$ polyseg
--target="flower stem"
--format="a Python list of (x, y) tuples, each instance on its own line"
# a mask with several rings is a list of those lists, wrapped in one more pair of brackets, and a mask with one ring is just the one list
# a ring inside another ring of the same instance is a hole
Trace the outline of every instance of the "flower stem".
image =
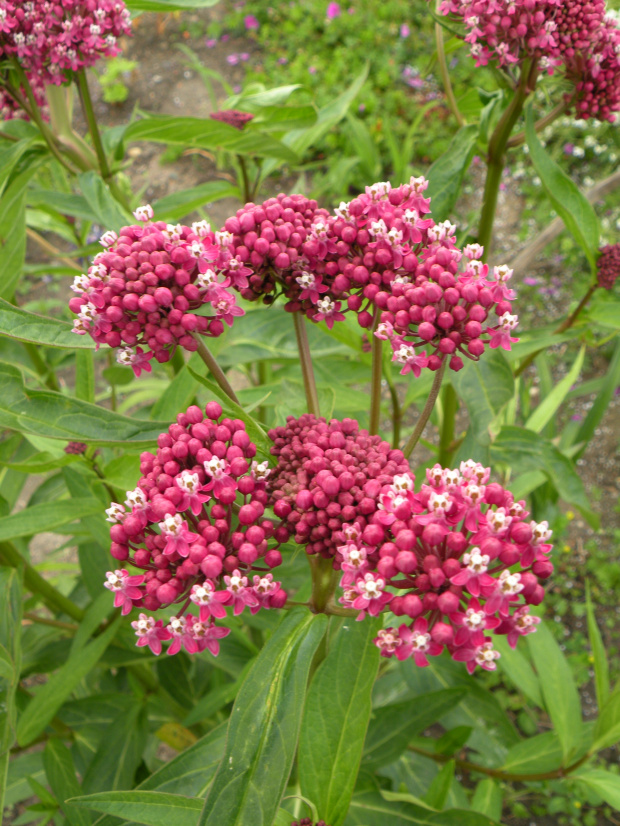
[(392, 448), (398, 448), (400, 440), (400, 434), (402, 418), (402, 410), (398, 396), (397, 389), (392, 379), (389, 370), (386, 374), (388, 384), (391, 398), (392, 410)]
[(487, 172), (478, 232), (478, 242), (485, 248), (484, 259), (488, 258), (493, 231), (499, 188), (504, 167), (506, 149), (512, 130), (522, 111), (526, 99), (530, 92), (530, 79), (536, 77), (536, 64), (526, 60), (522, 64), (520, 79), (511, 101), (499, 121), (490, 139), (487, 157)]
[(408, 458), (422, 435), (433, 409), (440, 390), (444, 374), (446, 367), (447, 359), (443, 359), (441, 368), (436, 372), (429, 396), (417, 422), (414, 430), (403, 450), (404, 456)]
[(378, 338), (374, 335), (379, 318), (379, 308), (376, 308), (375, 314), (371, 330), (371, 345), (372, 357), (371, 380), (371, 402), (369, 420), (369, 431), (371, 435), (376, 435), (379, 431), (381, 399), (382, 363), (382, 340)]
[(215, 358), (206, 345), (202, 337), (197, 334), (192, 334), (198, 346), (197, 351), (199, 355), (207, 367), (219, 386), (228, 397), (239, 406), (239, 401), (232, 387), (228, 381), (225, 374), (216, 362)]
[(83, 619), (85, 611), (76, 605), (45, 580), (24, 558), (10, 542), (1, 542), (0, 547), (0, 558), (7, 564), (15, 568), (23, 567), (24, 573), (24, 582), (27, 588), (34, 594), (38, 594), (46, 605), (53, 611), (64, 613), (79, 622)]
[[(444, 90), (449, 107), (457, 121), (460, 127), (465, 125), (466, 121), (459, 109), (452, 86), (449, 74), (444, 45), (443, 28), (438, 22), (435, 22), (435, 39), (438, 64)], [(441, 0), (437, 0), (436, 7), (438, 14)]]
[(247, 203), (252, 200), (252, 186), (250, 183), (247, 167), (245, 160), (242, 154), (237, 154), (237, 158), (241, 171), (243, 182), (243, 194), (244, 202)]
[(438, 461), (442, 467), (448, 467), (452, 457), (455, 428), (455, 418), (458, 407), (458, 398), (452, 385), (448, 384), (444, 389), (443, 394), (443, 411), (442, 424), (440, 434), (440, 441)]
[(325, 613), (326, 607), (331, 600), (334, 594), (338, 579), (338, 572), (334, 570), (333, 561), (330, 557), (326, 559), (318, 555), (309, 556), (309, 562), (311, 567), (312, 579), (312, 593), (309, 604), (312, 611), (316, 613)]
[(305, 324), (305, 317), (299, 312), (292, 312), (298, 348), (307, 403), (308, 412), (316, 416), (320, 416), (320, 409), (313, 368), (311, 354)]
[[(563, 101), (557, 104), (549, 113), (538, 120), (535, 124), (535, 130), (537, 133), (551, 124), (559, 117), (570, 109), (573, 100), (572, 98), (568, 101)], [(507, 148), (513, 148), (518, 147), (524, 144), (526, 139), (524, 131), (518, 133), (509, 139), (506, 144)]]

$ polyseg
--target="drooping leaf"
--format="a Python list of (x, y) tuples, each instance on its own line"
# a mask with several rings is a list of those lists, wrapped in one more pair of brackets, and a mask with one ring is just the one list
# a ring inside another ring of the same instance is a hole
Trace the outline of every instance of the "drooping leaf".
[(470, 124), (460, 128), (452, 140), (446, 152), (433, 163), (427, 173), (429, 184), (426, 195), (431, 197), (431, 210), (436, 221), (440, 222), (448, 218), (451, 214), (459, 194), (466, 173), (474, 154), (478, 135), (478, 124)]
[(203, 804), (202, 800), (162, 792), (134, 790), (130, 791), (112, 791), (74, 798), (69, 801), (72, 805), (97, 811), (147, 826), (197, 826), (199, 815)]
[(327, 620), (326, 615), (313, 615), (304, 609), (295, 609), (286, 616), (259, 655), (238, 695), (230, 717), (227, 746), (219, 769), (208, 794), (200, 821), (201, 826), (240, 826), (251, 823), (270, 824), (275, 817), (295, 756), (308, 675), (313, 656), (325, 632)]
[[(348, 621), (340, 629), (330, 647), (330, 651), (313, 678), (306, 702), (300, 735), (298, 765), (301, 793), (316, 805), (320, 817), (332, 826), (340, 826), (345, 817), (356, 780), (371, 712), (371, 693), (379, 665), (379, 650), (371, 643), (381, 626), (380, 620), (372, 619), (359, 623)], [(324, 703), (327, 695), (331, 698), (329, 704)]]

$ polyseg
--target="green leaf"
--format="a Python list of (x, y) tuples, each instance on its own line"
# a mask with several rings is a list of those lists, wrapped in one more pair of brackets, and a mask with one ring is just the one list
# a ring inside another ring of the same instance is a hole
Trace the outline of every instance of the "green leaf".
[(25, 208), (26, 186), (34, 171), (29, 169), (17, 177), (4, 192), (0, 201), (0, 297), (11, 299), (21, 275), (25, 260), (26, 242), (26, 229)]
[(612, 301), (606, 301), (599, 303), (594, 303), (587, 312), (587, 319), (595, 322), (604, 327), (608, 327), (616, 330), (620, 330), (620, 302)]
[(242, 683), (242, 677), (234, 682), (229, 682), (213, 690), (211, 690), (201, 699), (198, 702), (183, 721), (184, 726), (189, 726), (206, 719), (212, 716), (224, 706), (233, 701), (237, 694)]
[(556, 384), (551, 393), (547, 394), (530, 416), (525, 424), (526, 428), (535, 432), (540, 433), (546, 425), (557, 412), (571, 388), (576, 382), (582, 368), (585, 355), (585, 345), (583, 345), (580, 350), (569, 372)]
[[(191, 374), (186, 364), (174, 377), (166, 389), (156, 401), (151, 411), (151, 417), (160, 421), (173, 421), (178, 413), (186, 410), (194, 398), (199, 382)], [(194, 368), (198, 367), (199, 357), (192, 355), (189, 362)]]
[(82, 811), (66, 802), (69, 798), (80, 796), (82, 792), (80, 784), (77, 779), (72, 756), (68, 748), (59, 739), (49, 739), (45, 747), (43, 759), (47, 780), (70, 826), (90, 826), (92, 818)]
[(126, 6), (133, 12), (154, 12), (167, 13), (180, 10), (189, 9), (209, 8), (217, 4), (220, 0), (126, 0)]
[(592, 753), (616, 744), (620, 741), (620, 682), (609, 697), (607, 701), (600, 710), (599, 715), (595, 726), (593, 743), (590, 749)]
[(429, 184), (426, 195), (431, 197), (431, 209), (436, 222), (446, 219), (452, 212), (460, 191), (465, 175), (473, 157), (478, 136), (478, 124), (470, 124), (460, 128), (452, 140), (446, 152), (433, 163), (427, 173)]
[(146, 712), (142, 705), (135, 704), (127, 711), (123, 711), (111, 725), (109, 735), (104, 737), (83, 778), (83, 788), (85, 793), (93, 793), (132, 788), (136, 770), (141, 761), (148, 734)]
[(124, 211), (111, 194), (109, 188), (93, 169), (78, 175), (78, 182), (84, 196), (90, 208), (97, 217), (97, 221), (104, 229), (117, 231), (132, 220), (129, 213)]
[(32, 506), (7, 516), (0, 518), (0, 541), (7, 541), (23, 536), (29, 536), (46, 531), (53, 531), (80, 518), (102, 512), (102, 503), (92, 497), (85, 498), (51, 502)]
[(161, 792), (132, 790), (134, 791), (113, 791), (75, 798), (69, 801), (74, 805), (113, 815), (122, 819), (150, 826), (196, 826), (203, 803), (202, 800)]
[(167, 430), (169, 423), (144, 421), (123, 416), (108, 409), (50, 391), (33, 390), (25, 387), (22, 373), (18, 368), (6, 363), (0, 363), (0, 385), (4, 388), (0, 400), (0, 426), (27, 434), (43, 436), (69, 441), (80, 441), (88, 443), (124, 446), (128, 443), (139, 446), (151, 444), (156, 441), (159, 434)]
[(620, 810), (620, 776), (601, 769), (594, 769), (575, 775), (575, 779), (585, 784), (594, 791), (608, 804), (616, 810)]
[(600, 232), (598, 219), (592, 205), (576, 185), (545, 151), (536, 133), (532, 104), (526, 108), (526, 136), (530, 157), (538, 175), (554, 208), (575, 240), (584, 251), (593, 267), (597, 256)]
[(620, 384), (620, 337), (616, 344), (613, 356), (604, 380), (604, 385), (598, 392), (575, 438), (575, 443), (583, 443), (584, 446), (578, 455), (583, 453), (593, 436), (614, 396), (616, 389)]
[(539, 677), (546, 708), (561, 744), (565, 762), (575, 753), (581, 741), (582, 731), (581, 706), (578, 693), (570, 667), (564, 655), (545, 624), (541, 622), (536, 633), (527, 636), (527, 643)]
[(563, 751), (558, 736), (555, 732), (545, 732), (517, 743), (509, 751), (502, 766), (502, 770), (515, 774), (537, 774), (555, 770), (561, 766), (563, 757)]
[(84, 648), (72, 655), (62, 667), (50, 677), (47, 683), (41, 687), (26, 708), (19, 720), (17, 730), (17, 738), (20, 745), (27, 745), (43, 731), (63, 704), (77, 687), (81, 681), (95, 666), (114, 637), (120, 625), (119, 617), (108, 629)]
[(95, 398), (95, 377), (93, 353), (87, 350), (76, 353), (75, 396), (79, 399), (94, 404)]
[(473, 810), (489, 817), (494, 820), (500, 821), (502, 813), (503, 798), (501, 789), (496, 781), (491, 778), (485, 778), (478, 782), (471, 802), (471, 806)]
[(52, 318), (43, 316), (23, 310), (0, 298), (0, 334), (19, 341), (29, 342), (41, 345), (71, 349), (94, 349), (95, 343), (90, 336), (80, 336), (73, 333), (71, 324)]
[(292, 610), (282, 621), (258, 657), (238, 695), (230, 717), (227, 746), (219, 769), (208, 794), (200, 820), (201, 826), (243, 826), (250, 823), (272, 824), (288, 779), (295, 755), (310, 666), (315, 652), (325, 633), (327, 619), (325, 615), (313, 615), (302, 608)]
[(445, 806), (454, 779), (456, 762), (452, 759), (447, 762), (433, 780), (425, 797), (425, 802), (434, 809), (442, 810)]
[(225, 415), (240, 419), (245, 422), (247, 432), (252, 442), (256, 444), (258, 452), (266, 458), (272, 457), (270, 451), (272, 443), (263, 429), (261, 425), (242, 408), (231, 400), (218, 385), (195, 372), (192, 368), (188, 366), (189, 373), (193, 376), (195, 380), (207, 388), (221, 401)]
[(0, 644), (2, 648), (3, 669), (0, 675), (0, 707), (2, 711), (0, 718), (0, 813), (4, 811), (5, 795), (8, 784), (9, 761), (11, 756), (10, 750), (15, 740), (16, 714), (15, 696), (18, 687), (21, 667), (22, 572), (12, 568), (0, 567), (0, 593), (2, 597), (3, 609), (0, 613)]
[(597, 624), (591, 597), (590, 584), (586, 581), (586, 605), (588, 634), (594, 660), (595, 686), (599, 713), (608, 700), (610, 691), (609, 674), (609, 666), (601, 634)]
[[(371, 711), (371, 692), (379, 667), (379, 650), (371, 643), (381, 626), (380, 620), (371, 619), (358, 623), (352, 620), (345, 622), (331, 644), (328, 655), (315, 674), (307, 697), (301, 729), (298, 754), (299, 781), (302, 794), (316, 805), (320, 817), (332, 826), (340, 826), (345, 818), (357, 777)], [(325, 696), (330, 696), (330, 703), (325, 703)]]
[(542, 709), (543, 701), (539, 679), (521, 650), (511, 648), (505, 637), (496, 635), (493, 640), (494, 647), (498, 650), (501, 656), (498, 662), (501, 670), (507, 675), (514, 685), (518, 689), (536, 705)]
[(216, 180), (194, 187), (167, 195), (152, 204), (156, 220), (164, 220), (170, 222), (176, 222), (205, 205), (224, 198), (234, 198), (241, 199), (238, 187), (234, 186), (227, 181), (221, 180)]
[(514, 378), (509, 364), (501, 352), (497, 350), (485, 353), (485, 357), (478, 362), (466, 361), (465, 367), (457, 373), (452, 374), (451, 380), (456, 391), (468, 408), (471, 430), (476, 441), (482, 445), (487, 445), (492, 441), (491, 425), (508, 402), (512, 399), (514, 392)]
[(412, 738), (437, 721), (463, 699), (465, 692), (462, 688), (447, 688), (447, 689), (420, 695), (413, 704), (410, 700), (389, 705), (374, 710), (365, 745), (362, 763), (363, 768), (373, 769), (394, 762), (404, 751)]
[(376, 791), (366, 791), (353, 797), (348, 815), (344, 826), (400, 826), (409, 826), (414, 823), (423, 826), (498, 826), (497, 822), (477, 812), (458, 809), (451, 809), (440, 812), (434, 812), (423, 807), (402, 801), (387, 801)]

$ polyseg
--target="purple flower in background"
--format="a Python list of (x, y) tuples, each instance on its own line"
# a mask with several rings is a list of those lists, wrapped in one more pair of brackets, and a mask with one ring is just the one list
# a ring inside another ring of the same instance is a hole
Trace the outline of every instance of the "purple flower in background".
[(574, 144), (570, 143), (566, 143), (563, 148), (564, 153), (568, 155), (573, 155), (574, 149)]
[(234, 53), (229, 55), (226, 58), (227, 63), (232, 66), (237, 65), (239, 62), (239, 55)]
[(248, 61), (250, 57), (249, 53), (243, 52), (245, 53), (240, 53), (239, 57), (241, 61), (246, 62)]
[(332, 2), (328, 5), (326, 14), (328, 20), (335, 19), (341, 15), (341, 9), (339, 3), (335, 2)]
[(205, 44), (207, 48), (212, 48), (216, 46), (218, 42), (216, 38), (210, 38), (205, 41)]
[(404, 39), (410, 36), (410, 29), (408, 25), (404, 22), (400, 27), (400, 37)]
[(358, 109), (359, 112), (364, 112), (366, 109), (366, 104), (362, 103), (360, 103)]
[(538, 278), (534, 276), (526, 276), (523, 280), (523, 284), (530, 286), (535, 286), (539, 284), (540, 283)]
[(401, 76), (405, 83), (411, 88), (419, 89), (424, 86), (424, 80), (419, 75), (419, 70), (408, 65), (403, 68)]
[(284, 56), (277, 58), (277, 63), (280, 65), (286, 65), (288, 62), (288, 58)]
[(258, 19), (253, 15), (247, 15), (244, 19), (244, 23), (246, 30), (250, 31), (251, 30), (258, 30), (260, 25)]
[(228, 41), (230, 37), (230, 35), (228, 34), (223, 34), (220, 39), (221, 42), (224, 43)]
[(574, 421), (582, 421), (582, 416), (578, 414), (574, 414), (571, 416), (571, 420)]
[(317, 70), (315, 66), (310, 66), (308, 69), (309, 73), (313, 75), (316, 74)]

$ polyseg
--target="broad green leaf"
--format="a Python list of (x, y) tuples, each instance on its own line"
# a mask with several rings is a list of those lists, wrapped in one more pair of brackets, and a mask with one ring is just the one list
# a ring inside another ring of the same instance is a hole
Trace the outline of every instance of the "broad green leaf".
[(598, 219), (592, 205), (576, 185), (545, 151), (536, 133), (532, 104), (526, 108), (526, 136), (530, 157), (538, 175), (554, 208), (575, 240), (583, 250), (593, 266), (597, 255), (600, 231)]
[(4, 143), (0, 152), (0, 193), (4, 190), (5, 185), (15, 167), (25, 152), (28, 151), (39, 138), (29, 137), (16, 142)]
[(171, 222), (176, 222), (205, 205), (224, 198), (236, 198), (241, 201), (239, 189), (228, 182), (223, 180), (215, 180), (192, 188), (172, 193), (152, 203), (156, 220), (165, 220)]
[(454, 779), (456, 762), (452, 759), (445, 764), (432, 782), (425, 797), (425, 802), (434, 809), (442, 810), (445, 806)]
[(53, 531), (77, 519), (102, 512), (102, 503), (92, 497), (59, 501), (39, 504), (0, 518), (0, 541), (6, 541), (25, 536), (29, 536), (46, 531)]
[[(199, 384), (195, 377), (191, 375), (187, 363), (175, 376), (153, 406), (151, 413), (151, 417), (160, 421), (174, 421), (178, 413), (186, 410), (192, 402)], [(199, 357), (193, 355), (188, 362), (194, 369), (198, 368)]]
[(426, 195), (431, 197), (431, 210), (436, 221), (441, 221), (446, 219), (451, 215), (462, 185), (464, 177), (473, 157), (478, 136), (478, 124), (470, 124), (460, 128), (452, 140), (446, 152), (433, 163), (427, 173), (429, 184)]
[[(31, 777), (41, 782), (45, 782), (45, 774), (42, 761), (42, 752), (28, 752), (17, 756), (9, 761), (9, 769), (6, 784), (0, 784), (0, 797), (4, 791), (4, 807), (12, 806), (32, 796), (32, 791), (27, 779)], [(8, 761), (9, 752), (5, 755)], [(0, 760), (0, 767), (2, 764), (2, 760)], [(4, 776), (0, 775), (3, 781)], [(4, 771), (0, 768), (0, 772)]]
[(98, 217), (89, 206), (84, 196), (76, 194), (60, 192), (56, 190), (36, 189), (29, 189), (27, 193), (27, 206), (42, 209), (64, 216), (69, 216), (92, 222), (97, 222)]
[(313, 656), (325, 632), (327, 621), (326, 615), (313, 615), (303, 608), (291, 611), (282, 621), (256, 660), (238, 695), (230, 717), (227, 746), (219, 769), (208, 794), (200, 820), (201, 826), (243, 826), (251, 823), (257, 826), (271, 824), (277, 811), (295, 756), (309, 671)]
[(541, 622), (536, 633), (527, 636), (527, 642), (539, 677), (546, 708), (561, 744), (564, 761), (569, 760), (580, 745), (582, 734), (581, 706), (578, 693), (570, 667), (564, 655), (545, 624)]
[(620, 682), (616, 687), (600, 710), (598, 719), (597, 719), (594, 732), (594, 740), (590, 750), (592, 753), (616, 744), (620, 741)]
[(563, 752), (558, 735), (554, 732), (546, 732), (522, 741), (511, 748), (508, 753), (502, 766), (502, 770), (514, 774), (537, 774), (555, 770), (562, 764)]
[(80, 460), (80, 456), (73, 454), (64, 454), (61, 456), (57, 456), (45, 451), (36, 453), (23, 462), (2, 462), (3, 466), (22, 473), (31, 474), (39, 474), (46, 473), (52, 470), (58, 469)]
[(127, 711), (123, 711), (112, 723), (109, 734), (104, 738), (92, 760), (83, 778), (83, 789), (86, 794), (132, 788), (136, 770), (141, 761), (147, 738), (147, 717), (144, 708), (137, 702)]
[(502, 813), (503, 798), (501, 789), (497, 782), (488, 777), (478, 782), (471, 802), (471, 806), (473, 810), (489, 817), (494, 820), (500, 821)]
[(585, 784), (594, 791), (608, 804), (616, 810), (620, 810), (620, 775), (609, 772), (602, 769), (592, 769), (575, 775), (575, 779)]
[(132, 223), (130, 215), (118, 203), (112, 195), (108, 187), (99, 175), (95, 171), (91, 170), (78, 175), (78, 182), (84, 196), (90, 208), (97, 217), (97, 222), (106, 230), (112, 230), (118, 232), (122, 226)]
[(588, 581), (586, 584), (586, 605), (588, 634), (594, 662), (595, 682), (595, 686), (597, 701), (599, 712), (602, 710), (609, 697), (610, 690), (609, 673), (609, 666), (605, 649), (601, 634), (597, 624), (591, 597), (590, 585)]
[(82, 791), (80, 784), (77, 779), (73, 759), (68, 748), (59, 739), (50, 739), (46, 744), (43, 759), (47, 780), (70, 826), (90, 826), (92, 819), (87, 813), (65, 802), (69, 799), (81, 795)]
[(2, 648), (3, 668), (0, 674), (0, 707), (3, 711), (0, 715), (0, 813), (4, 811), (5, 798), (8, 782), (10, 751), (15, 739), (16, 713), (15, 695), (19, 684), (22, 654), (21, 647), (22, 589), (22, 572), (12, 568), (0, 567), (0, 591), (3, 601), (3, 609), (0, 613), (0, 644)]
[(33, 390), (25, 387), (22, 372), (16, 367), (3, 362), (0, 365), (0, 384), (4, 390), (0, 397), (0, 426), (25, 433), (69, 441), (80, 441), (88, 443), (124, 446), (128, 443), (139, 446), (155, 443), (159, 434), (167, 430), (169, 423), (145, 421), (126, 417), (102, 407), (68, 397), (52, 391)]
[[(345, 621), (331, 644), (328, 655), (313, 678), (308, 694), (300, 733), (298, 766), (301, 794), (315, 804), (320, 817), (332, 826), (340, 826), (346, 815), (357, 777), (371, 711), (371, 693), (379, 666), (380, 652), (372, 642), (381, 626), (380, 620), (371, 618), (363, 622)], [(330, 696), (330, 703), (325, 703), (325, 696)]]
[[(618, 339), (609, 368), (604, 378), (604, 385), (597, 393), (595, 399), (578, 431), (575, 439), (575, 443), (583, 443), (584, 446), (578, 455), (580, 456), (585, 450), (601, 421), (615, 393), (616, 389), (620, 384), (620, 339)], [(620, 304), (616, 306), (620, 309)]]
[(423, 826), (498, 826), (497, 822), (484, 815), (477, 812), (458, 809), (451, 809), (440, 812), (434, 812), (420, 806), (401, 801), (387, 801), (377, 791), (365, 791), (353, 797), (348, 815), (343, 826), (393, 826), (409, 826), (414, 823)]
[(224, 706), (233, 701), (239, 690), (242, 680), (233, 682), (229, 682), (214, 690), (210, 690), (194, 707), (183, 721), (184, 725), (189, 726), (206, 719), (212, 716)]
[(514, 378), (510, 366), (501, 352), (497, 350), (485, 353), (485, 357), (478, 362), (467, 361), (464, 368), (450, 377), (456, 391), (468, 408), (471, 430), (475, 439), (479, 444), (488, 445), (492, 439), (491, 428), (492, 424), (506, 404), (512, 399), (514, 392)]
[(29, 342), (41, 345), (71, 349), (94, 349), (95, 343), (90, 336), (80, 336), (72, 333), (72, 325), (66, 322), (32, 313), (15, 306), (0, 297), (0, 334), (20, 341)]
[(26, 243), (26, 230), (25, 207), (26, 187), (34, 171), (29, 169), (18, 176), (8, 187), (2, 195), (0, 202), (0, 297), (7, 298), (12, 297), (21, 275), (25, 259)]
[(20, 745), (27, 745), (43, 731), (63, 704), (83, 679), (97, 663), (117, 632), (120, 624), (120, 617), (102, 634), (69, 658), (65, 664), (49, 678), (29, 703), (18, 722), (17, 738)]
[(197, 826), (199, 815), (203, 804), (202, 800), (162, 792), (134, 790), (130, 791), (111, 791), (70, 799), (72, 805), (91, 809), (130, 821), (148, 826)]
[(581, 371), (585, 355), (585, 345), (583, 345), (580, 350), (573, 364), (568, 372), (557, 384), (549, 394), (545, 396), (541, 402), (535, 409), (526, 422), (525, 427), (537, 433), (541, 432), (545, 426), (557, 412), (571, 388), (576, 382)]
[(596, 303), (587, 311), (587, 318), (605, 327), (609, 327), (616, 330), (620, 330), (620, 302), (616, 302), (604, 301), (606, 302)]
[(507, 675), (514, 685), (518, 689), (536, 705), (542, 709), (543, 701), (539, 680), (527, 659), (519, 648), (512, 650), (505, 637), (496, 635), (493, 641), (494, 647), (500, 652), (501, 656), (498, 662), (500, 669)]
[(391, 763), (401, 755), (412, 738), (437, 721), (463, 699), (465, 692), (462, 688), (447, 688), (447, 689), (420, 695), (414, 702), (409, 700), (385, 706), (374, 710), (367, 735), (362, 762), (363, 768), (373, 769)]

